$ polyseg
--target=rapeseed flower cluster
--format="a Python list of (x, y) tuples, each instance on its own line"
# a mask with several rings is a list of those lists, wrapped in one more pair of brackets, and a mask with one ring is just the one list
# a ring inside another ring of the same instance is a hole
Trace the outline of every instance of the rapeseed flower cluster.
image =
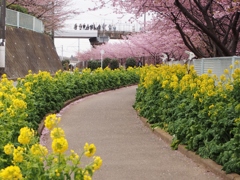
[(25, 128), (21, 128), (20, 131), (20, 135), (18, 137), (18, 142), (24, 145), (25, 144), (29, 144), (32, 139), (33, 139), (34, 135), (34, 130), (31, 129), (27, 127), (23, 127)]
[(24, 148), (19, 146), (16, 148), (14, 148), (13, 155), (13, 160), (15, 163), (19, 163), (23, 161), (24, 159), (23, 152), (24, 154)]
[(102, 159), (98, 156), (94, 156), (94, 160), (93, 167), (94, 170), (97, 170), (101, 167), (102, 163)]
[[(61, 169), (57, 169), (53, 171), (49, 171), (51, 177), (57, 176), (58, 177), (62, 175), (67, 173), (68, 174), (75, 173), (75, 179), (84, 180), (91, 180), (91, 178), (95, 170), (97, 170), (101, 167), (102, 163), (102, 159), (98, 156), (92, 158), (95, 160), (84, 168), (78, 167), (81, 163), (81, 159), (82, 155), (80, 156), (73, 150), (70, 151), (70, 154), (67, 158), (63, 153), (67, 151), (68, 147), (68, 142), (65, 138), (65, 134), (63, 129), (57, 126), (60, 121), (60, 117), (58, 117), (54, 114), (51, 114), (46, 117), (45, 121), (45, 125), (50, 131), (51, 129), (50, 136), (52, 140), (52, 147), (53, 153), (57, 156), (50, 162), (54, 164), (59, 164), (60, 166), (64, 165), (61, 163), (66, 163), (66, 160), (69, 160), (71, 162), (72, 166), (65, 164), (65, 168)], [(92, 157), (95, 153), (96, 152), (96, 148), (94, 144), (91, 144), (85, 143), (84, 148), (83, 154), (84, 154), (88, 157)], [(75, 172), (71, 172), (71, 170), (73, 171)]]
[(6, 168), (1, 170), (0, 173), (0, 178), (4, 180), (21, 180), (23, 179), (21, 171), (19, 167), (17, 166), (10, 166)]
[(60, 121), (60, 117), (57, 117), (56, 114), (51, 114), (47, 116), (45, 120), (45, 127), (50, 130), (51, 130), (55, 127), (57, 126)]
[(14, 149), (14, 145), (9, 143), (8, 144), (4, 146), (4, 153), (8, 155), (12, 154)]
[(48, 154), (48, 149), (44, 146), (40, 144), (35, 144), (31, 146), (30, 151), (33, 155), (42, 156), (44, 157), (45, 156)]
[(239, 62), (237, 61), (223, 72), (221, 76), (215, 76), (210, 68), (205, 74), (199, 75), (195, 71), (193, 66), (177, 65), (170, 66), (166, 65), (156, 66), (147, 66), (140, 69), (140, 82), (137, 90), (136, 101), (134, 105), (135, 109), (138, 110), (140, 115), (148, 119), (153, 128), (159, 127), (165, 130), (175, 137), (171, 147), (175, 149), (179, 143), (185, 144), (189, 150), (193, 150), (205, 158), (215, 157), (217, 163), (221, 163), (226, 167), (236, 172), (240, 172), (239, 167), (239, 161), (240, 155), (239, 151), (240, 115), (239, 95), (240, 83), (240, 73)]
[(62, 128), (57, 127), (57, 126), (60, 121), (60, 117), (57, 117), (56, 114), (51, 114), (47, 116), (45, 120), (45, 127), (47, 127), (51, 131), (50, 135), (52, 139), (52, 149), (54, 153), (64, 153), (68, 148), (68, 142), (65, 138), (65, 134)]
[(66, 139), (62, 137), (58, 138), (53, 139), (52, 145), (52, 149), (54, 153), (64, 153), (68, 148), (68, 143)]
[(85, 150), (84, 154), (88, 157), (92, 157), (95, 153), (96, 152), (96, 148), (94, 144), (91, 144), (85, 143), (84, 150)]
[(19, 179), (31, 180), (36, 178), (40, 180), (50, 179), (55, 180), (64, 177), (64, 179), (71, 179), (71, 174), (73, 174), (74, 180), (91, 180), (94, 172), (100, 168), (102, 164), (102, 159), (98, 156), (93, 157), (93, 161), (84, 167), (80, 167), (81, 163), (81, 159), (84, 154), (88, 157), (92, 157), (96, 152), (96, 148), (94, 144), (85, 144), (83, 153), (79, 156), (77, 153), (72, 150), (70, 151), (70, 155), (63, 154), (68, 150), (68, 142), (65, 138), (65, 133), (62, 128), (58, 127), (58, 123), (60, 122), (60, 118), (53, 114), (51, 114), (46, 117), (45, 121), (45, 125), (51, 129), (50, 136), (52, 140), (52, 153), (49, 153), (46, 147), (38, 143), (38, 140), (35, 136), (35, 131), (27, 127), (20, 128), (20, 133), (18, 137), (18, 141), (20, 145), (16, 147), (13, 144), (9, 143), (4, 146), (4, 153), (12, 157), (12, 165), (11, 165), (0, 171), (0, 180), (14, 180), (12, 179), (21, 180)]
[[(6, 74), (3, 74), (1, 79), (0, 82), (0, 125), (1, 123), (0, 129), (2, 137), (1, 141), (1, 145), (2, 147), (14, 139), (14, 142), (17, 142), (18, 132), (21, 127), (27, 126), (30, 124), (26, 120), (28, 116), (26, 99), (26, 95), (22, 90), (15, 87), (12, 80), (8, 80)], [(0, 159), (3, 158), (2, 156)]]

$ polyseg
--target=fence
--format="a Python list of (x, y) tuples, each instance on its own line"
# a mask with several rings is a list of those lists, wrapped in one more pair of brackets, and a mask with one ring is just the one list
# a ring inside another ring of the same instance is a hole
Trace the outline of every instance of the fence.
[(45, 32), (44, 31), (44, 26), (42, 21), (33, 16), (16, 11), (8, 9), (6, 9), (6, 24), (12, 26), (19, 27), (27, 29), (41, 33)]
[[(213, 74), (217, 75), (219, 77), (223, 74), (225, 69), (228, 69), (230, 74), (232, 74), (234, 70), (235, 69), (230, 69), (230, 65), (233, 65), (234, 68), (234, 65), (235, 61), (239, 61), (240, 64), (240, 56), (233, 56), (229, 57), (221, 57), (207, 58), (197, 59), (193, 59), (193, 61), (188, 62), (188, 65), (193, 65), (198, 75), (207, 74), (209, 69), (211, 69)], [(170, 65), (177, 64), (184, 64), (184, 62), (182, 61), (169, 61), (164, 63)]]
[(240, 63), (240, 56), (234, 56), (230, 57), (220, 57), (210, 58), (194, 59), (193, 62), (194, 67), (197, 72), (198, 76), (199, 75), (207, 73), (208, 69), (211, 69), (213, 74), (215, 74), (219, 77), (223, 74), (225, 69), (229, 69), (229, 72), (232, 74), (233, 73), (233, 69), (230, 69), (230, 65), (232, 65), (234, 66), (235, 61), (239, 61)]

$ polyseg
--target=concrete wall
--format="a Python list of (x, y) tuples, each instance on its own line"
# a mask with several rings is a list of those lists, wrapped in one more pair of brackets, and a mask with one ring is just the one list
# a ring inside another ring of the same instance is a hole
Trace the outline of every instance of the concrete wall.
[(7, 26), (6, 33), (6, 58), (5, 62), (6, 66), (3, 73), (7, 74), (8, 78), (13, 78), (23, 77), (28, 74), (29, 69), (34, 73), (38, 73), (40, 69), (42, 71), (47, 71), (53, 74), (60, 69), (62, 69), (61, 61), (60, 60), (55, 49), (52, 39), (48, 35), (31, 31), (29, 30)]

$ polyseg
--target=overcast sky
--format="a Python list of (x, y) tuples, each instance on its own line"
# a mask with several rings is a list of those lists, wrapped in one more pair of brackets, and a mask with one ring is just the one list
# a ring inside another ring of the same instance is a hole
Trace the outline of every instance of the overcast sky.
[[(67, 29), (73, 29), (75, 23), (79, 24), (80, 23), (90, 24), (93, 23), (98, 24), (102, 24), (104, 21), (106, 25), (107, 24), (127, 23), (128, 25), (128, 20), (130, 17), (130, 15), (127, 15), (124, 17), (121, 15), (114, 14), (112, 10), (109, 8), (103, 8), (105, 9), (83, 13), (67, 21), (66, 20), (65, 27)], [(75, 56), (78, 51), (82, 52), (91, 49), (91, 46), (89, 42), (89, 39), (73, 39), (59, 38), (55, 38), (54, 43), (55, 41), (55, 46), (59, 56), (70, 57), (71, 57), (71, 55)], [(72, 0), (73, 4), (74, 4), (74, 8), (78, 8), (80, 12), (85, 11), (87, 11), (88, 8), (93, 7), (93, 3), (89, 0)], [(110, 43), (114, 41), (115, 40), (110, 40)]]

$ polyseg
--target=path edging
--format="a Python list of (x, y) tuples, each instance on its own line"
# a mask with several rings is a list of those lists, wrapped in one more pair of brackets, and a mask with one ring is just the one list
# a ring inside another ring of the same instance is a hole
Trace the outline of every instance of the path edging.
[[(202, 158), (198, 155), (193, 152), (186, 149), (184, 145), (178, 145), (178, 151), (185, 155), (186, 156), (191, 159), (195, 162), (203, 166), (208, 170), (212, 172), (218, 176), (224, 179), (229, 180), (240, 180), (240, 175), (235, 173), (227, 174), (226, 173), (226, 172), (222, 170), (222, 166), (209, 159), (204, 159)], [(142, 117), (138, 114), (138, 115), (140, 119), (144, 124), (146, 126), (151, 129), (154, 134), (158, 136), (165, 142), (170, 145), (173, 137), (169, 134), (163, 130), (159, 128), (154, 128), (156, 129), (151, 128), (151, 126), (146, 118)]]

